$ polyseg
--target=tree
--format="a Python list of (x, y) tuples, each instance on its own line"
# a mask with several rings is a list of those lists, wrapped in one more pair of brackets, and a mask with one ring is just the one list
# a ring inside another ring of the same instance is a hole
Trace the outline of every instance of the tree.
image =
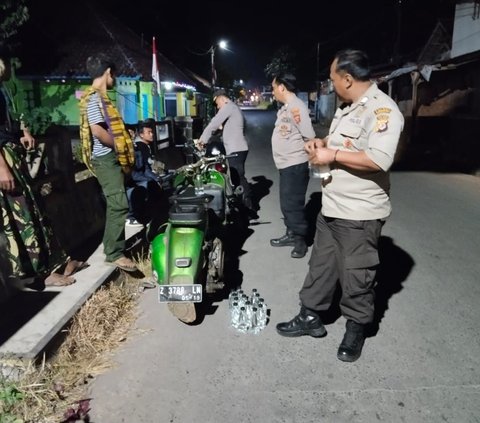
[(29, 13), (26, 4), (26, 0), (3, 0), (0, 4), (0, 14), (3, 18), (0, 22), (0, 43), (3, 43), (17, 33), (20, 26), (22, 26), (29, 18)]
[(296, 67), (295, 63), (296, 55), (294, 51), (288, 46), (284, 46), (277, 50), (272, 59), (270, 63), (266, 65), (264, 71), (268, 79), (272, 79), (274, 75), (283, 72), (296, 74)]

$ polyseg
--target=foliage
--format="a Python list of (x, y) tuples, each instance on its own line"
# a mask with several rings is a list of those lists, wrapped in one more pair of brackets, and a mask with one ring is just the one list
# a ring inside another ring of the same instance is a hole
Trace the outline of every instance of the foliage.
[[(20, 375), (13, 384), (0, 376), (0, 423), (60, 423), (91, 422), (89, 415), (91, 399), (86, 396), (89, 384), (96, 376), (111, 368), (111, 352), (118, 348), (128, 337), (137, 315), (138, 294), (143, 291), (145, 281), (131, 275), (122, 275), (119, 279), (113, 280), (93, 294), (76, 314), (65, 333), (65, 338), (53, 355), (47, 360), (45, 356), (41, 362), (10, 361)], [(152, 274), (150, 260), (143, 258), (148, 254), (143, 250), (137, 257), (137, 264), (142, 274), (149, 278)]]
[(23, 420), (17, 417), (12, 414), (15, 406), (24, 399), (23, 393), (18, 390), (16, 386), (12, 383), (4, 380), (0, 380), (0, 423), (23, 423)]
[(268, 79), (272, 79), (274, 75), (278, 74), (282, 72), (291, 73), (296, 74), (296, 67), (295, 63), (296, 55), (294, 51), (288, 46), (284, 46), (277, 50), (272, 58), (270, 63), (265, 66), (264, 71)]
[(6, 40), (16, 34), (20, 26), (24, 24), (29, 18), (29, 13), (26, 4), (26, 0), (2, 0), (0, 3), (0, 15), (3, 17), (0, 21), (0, 42)]
[[(21, 62), (15, 57), (11, 62), (12, 69), (10, 81), (3, 81), (4, 90), (9, 99), (9, 103), (11, 107), (12, 118), (18, 121), (22, 121), (33, 135), (43, 135), (50, 126), (54, 123), (61, 125), (67, 123), (66, 115), (57, 111), (59, 117), (53, 122), (51, 107), (36, 107), (31, 110), (27, 107), (24, 96), (21, 90), (21, 85), (16, 75), (16, 70), (21, 67)], [(57, 94), (59, 102), (63, 101), (61, 97), (66, 93), (61, 92)]]
[(53, 122), (52, 116), (50, 108), (46, 107), (37, 107), (30, 111), (25, 111), (22, 115), (22, 120), (29, 129), (32, 134), (37, 135), (41, 135), (45, 134), (46, 130), (54, 123), (60, 125), (67, 123), (66, 115), (57, 111), (61, 115)]
[(60, 423), (67, 423), (76, 422), (80, 420), (89, 421), (88, 413), (90, 410), (90, 399), (83, 399), (75, 402), (77, 406), (76, 408), (71, 407), (67, 409), (67, 410), (64, 414), (64, 420)]

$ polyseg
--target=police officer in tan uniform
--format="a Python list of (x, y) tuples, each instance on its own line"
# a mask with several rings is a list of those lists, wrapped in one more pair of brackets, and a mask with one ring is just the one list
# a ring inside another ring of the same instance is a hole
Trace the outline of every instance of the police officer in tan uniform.
[(296, 79), (293, 75), (286, 73), (280, 73), (273, 78), (272, 87), (273, 94), (276, 100), (283, 104), (278, 111), (274, 129), (272, 135), (272, 150), (274, 162), (279, 172), (279, 187), (280, 205), (286, 228), (286, 233), (282, 236), (270, 240), (271, 247), (294, 246), (291, 254), (291, 258), (301, 258), (305, 256), (308, 250), (305, 238), (307, 234), (308, 224), (305, 211), (305, 197), (309, 181), (308, 155), (305, 149), (305, 142), (315, 137), (315, 133), (309, 115), (307, 105), (295, 95), (296, 87)]
[(356, 50), (343, 50), (336, 54), (330, 69), (330, 75), (335, 91), (343, 103), (335, 113), (327, 138), (310, 140), (306, 145), (310, 163), (320, 165), (330, 165), (331, 177), (322, 184), (322, 209), (317, 219), (315, 239), (309, 264), (309, 270), (299, 294), (301, 303), (300, 313), (291, 320), (277, 325), (278, 334), (292, 337), (304, 335), (319, 337), (327, 335), (318, 312), (329, 310), (338, 281), (342, 289), (340, 307), (342, 314), (346, 319), (346, 332), (336, 355), (342, 361), (352, 362), (360, 357), (365, 337), (365, 327), (374, 320), (374, 284), (376, 272), (379, 263), (378, 244), (383, 224), (391, 212), (389, 174), (403, 125), (404, 119), (395, 102), (371, 82), (367, 56), (364, 52)]

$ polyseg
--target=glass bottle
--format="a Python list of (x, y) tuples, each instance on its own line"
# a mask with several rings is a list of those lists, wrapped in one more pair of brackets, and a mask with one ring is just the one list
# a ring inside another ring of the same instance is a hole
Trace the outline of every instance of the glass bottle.
[(245, 307), (240, 307), (238, 325), (237, 329), (242, 332), (245, 333), (250, 329), (250, 326), (247, 314), (246, 309)]
[(239, 324), (240, 314), (240, 309), (237, 302), (233, 302), (232, 307), (230, 310), (231, 318), (231, 326), (235, 328), (238, 328)]
[(318, 178), (324, 180), (328, 179), (331, 175), (330, 173), (330, 169), (328, 165), (319, 165), (309, 164), (309, 169), (310, 177), (313, 178)]
[(194, 183), (195, 191), (195, 195), (197, 195), (199, 196), (204, 194), (204, 186), (201, 174), (196, 174), (195, 176)]
[(239, 299), (237, 295), (232, 295), (234, 296), (229, 297), (229, 309), (231, 309), (232, 308), (234, 303), (237, 303), (238, 306), (238, 303)]
[(258, 311), (257, 307), (252, 307), (251, 310), (251, 324), (250, 331), (255, 334), (258, 334), (262, 329), (258, 324)]
[(257, 307), (257, 326), (259, 331), (263, 330), (266, 326), (267, 316), (267, 312), (263, 302), (260, 302)]

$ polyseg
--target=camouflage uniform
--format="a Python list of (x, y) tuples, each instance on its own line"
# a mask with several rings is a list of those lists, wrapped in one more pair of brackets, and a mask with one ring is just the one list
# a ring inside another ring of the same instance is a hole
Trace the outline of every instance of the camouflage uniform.
[(11, 268), (8, 272), (9, 276), (21, 279), (32, 277), (44, 278), (67, 261), (66, 253), (59, 246), (50, 226), (42, 215), (36, 198), (31, 186), (31, 179), (22, 156), (22, 147), (11, 142), (6, 142), (0, 149), (15, 179), (15, 191), (10, 193), (0, 190), (0, 206), (1, 210), (0, 229), (6, 236), (8, 249), (7, 254)]

